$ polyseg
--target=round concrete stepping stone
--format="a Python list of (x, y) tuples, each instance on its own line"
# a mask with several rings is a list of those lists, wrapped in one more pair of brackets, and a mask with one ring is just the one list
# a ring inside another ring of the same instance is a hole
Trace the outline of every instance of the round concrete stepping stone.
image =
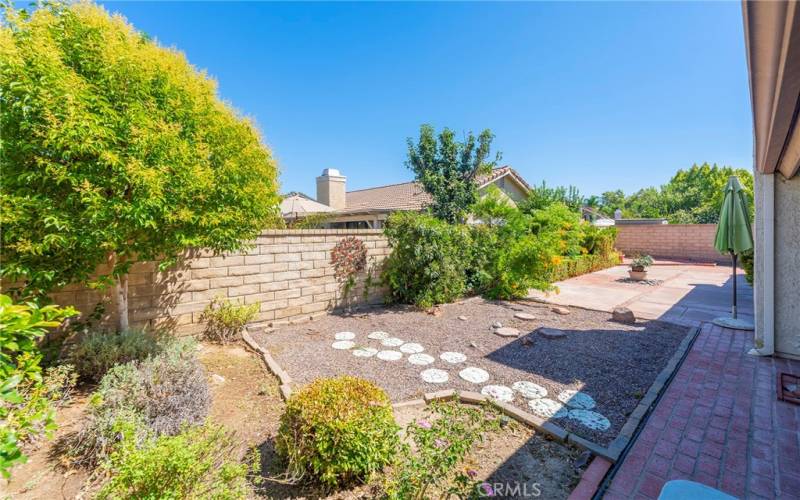
[(486, 396), (495, 400), (503, 402), (511, 402), (514, 397), (512, 389), (506, 386), (500, 385), (487, 385), (482, 388), (481, 393)]
[(512, 388), (527, 399), (533, 399), (542, 398), (547, 395), (547, 390), (543, 387), (530, 381), (519, 381), (512, 384)]
[(411, 354), (408, 358), (409, 363), (416, 365), (422, 365), (422, 366), (431, 364), (435, 361), (434, 357), (424, 353), (417, 353), (415, 354)]
[(406, 342), (398, 338), (390, 337), (385, 339), (381, 340), (381, 344), (388, 347), (396, 347), (400, 346)]
[(335, 334), (334, 338), (337, 340), (341, 341), (348, 340), (352, 340), (355, 338), (356, 334), (352, 332), (344, 331), (345, 332), (340, 332)]
[(528, 404), (529, 408), (536, 414), (545, 418), (562, 418), (568, 416), (568, 411), (562, 403), (546, 398), (529, 399)]
[(583, 425), (593, 430), (605, 431), (610, 428), (610, 422), (606, 417), (599, 413), (594, 411), (583, 409), (573, 409), (568, 411), (568, 417), (579, 422)]
[(428, 383), (439, 384), (447, 382), (449, 379), (448, 373), (443, 370), (437, 369), (425, 369), (420, 374), (422, 380)]
[(380, 331), (376, 331), (367, 335), (368, 338), (374, 340), (382, 340), (386, 339), (390, 337), (390, 334), (386, 332)]
[(482, 369), (477, 367), (467, 367), (459, 372), (459, 376), (463, 379), (467, 381), (472, 383), (479, 384), (486, 382), (490, 379), (489, 373)]
[(361, 347), (352, 351), (353, 355), (357, 357), (367, 358), (375, 355), (379, 352), (377, 349), (369, 347)]
[(459, 352), (445, 352), (440, 355), (440, 359), (446, 362), (453, 364), (460, 363), (466, 361), (467, 357), (463, 354)]
[(424, 348), (421, 344), (410, 342), (411, 343), (406, 343), (400, 346), (400, 351), (407, 354), (414, 354), (423, 352)]
[(514, 315), (515, 318), (528, 321), (538, 319), (533, 315), (528, 313), (520, 312)]
[(339, 350), (345, 350), (350, 349), (355, 346), (355, 343), (349, 340), (340, 340), (342, 341), (337, 341), (332, 344), (332, 348)]
[(379, 359), (386, 361), (396, 361), (402, 358), (402, 353), (398, 351), (390, 350), (384, 350), (377, 353), (376, 356)]
[(553, 328), (544, 328), (544, 327), (537, 330), (540, 335), (545, 338), (550, 339), (558, 339), (566, 337), (566, 333), (561, 330)]
[(578, 409), (591, 410), (596, 406), (596, 402), (592, 397), (585, 393), (573, 390), (563, 390), (557, 397), (557, 399), (569, 407)]
[(518, 337), (520, 333), (518, 329), (510, 327), (502, 327), (494, 329), (494, 333), (502, 337)]

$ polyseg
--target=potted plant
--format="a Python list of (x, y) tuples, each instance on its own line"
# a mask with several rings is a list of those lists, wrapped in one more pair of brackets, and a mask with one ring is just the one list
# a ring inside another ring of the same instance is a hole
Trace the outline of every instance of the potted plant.
[(651, 256), (647, 255), (640, 255), (633, 258), (630, 265), (629, 275), (632, 280), (641, 281), (647, 279), (647, 268), (653, 264), (653, 260)]

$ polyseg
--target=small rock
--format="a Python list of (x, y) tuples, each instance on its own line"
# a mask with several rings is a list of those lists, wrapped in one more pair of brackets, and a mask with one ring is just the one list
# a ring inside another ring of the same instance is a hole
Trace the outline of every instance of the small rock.
[(507, 415), (501, 415), (499, 419), (499, 423), (501, 428), (505, 428), (506, 427), (510, 424), (511, 420)]
[(470, 347), (474, 348), (478, 348), (478, 345), (474, 342), (470, 342), (469, 345)]
[(492, 328), (496, 329), (501, 328), (503, 327), (502, 323), (498, 321), (497, 321), (492, 324)]
[(462, 321), (467, 321), (468, 319), (467, 317), (462, 315), (463, 316), (458, 316), (457, 320), (458, 319)]
[(442, 314), (441, 308), (439, 306), (435, 306), (430, 308), (426, 311), (428, 315), (439, 316)]
[(528, 313), (520, 312), (514, 315), (515, 318), (523, 320), (534, 320), (537, 318), (533, 315)]
[(552, 313), (553, 312), (562, 315), (567, 315), (570, 313), (569, 309), (563, 307), (557, 306), (555, 306), (551, 308)]
[(635, 324), (636, 320), (634, 313), (629, 309), (625, 307), (615, 307), (612, 313), (612, 320), (617, 322), (631, 324)]
[(508, 327), (495, 328), (494, 333), (502, 337), (518, 337), (520, 333), (519, 329)]
[(539, 334), (545, 338), (550, 339), (557, 339), (566, 337), (566, 333), (562, 330), (551, 328), (544, 328), (544, 327), (537, 330)]
[(212, 378), (212, 381), (216, 384), (222, 384), (225, 382), (225, 378), (222, 376), (218, 374), (213, 374), (211, 378)]
[(528, 347), (533, 346), (534, 343), (531, 338), (530, 338), (526, 336), (526, 337), (523, 338), (521, 342), (523, 346)]

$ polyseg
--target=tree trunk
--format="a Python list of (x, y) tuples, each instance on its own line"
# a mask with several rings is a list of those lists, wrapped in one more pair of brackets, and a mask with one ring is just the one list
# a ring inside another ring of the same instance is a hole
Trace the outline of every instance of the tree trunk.
[[(128, 304), (128, 273), (115, 275), (115, 301), (117, 309), (117, 327), (118, 331), (124, 331), (129, 329)], [(118, 258), (116, 253), (114, 252), (109, 255), (109, 262), (113, 273), (118, 262)], [(124, 262), (125, 258), (124, 256), (119, 262)]]
[(118, 322), (117, 325), (119, 331), (125, 331), (129, 329), (128, 306), (128, 274), (118, 276), (115, 284), (116, 298)]

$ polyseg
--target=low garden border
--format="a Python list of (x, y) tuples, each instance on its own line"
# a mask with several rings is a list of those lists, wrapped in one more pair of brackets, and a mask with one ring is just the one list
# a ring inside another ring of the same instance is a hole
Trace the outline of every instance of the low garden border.
[[(479, 393), (471, 391), (443, 390), (426, 393), (420, 398), (394, 403), (393, 408), (412, 406), (423, 406), (433, 401), (457, 400), (466, 404), (480, 404), (488, 402), (496, 407), (505, 415), (546, 435), (555, 440), (592, 453), (595, 457), (581, 476), (580, 482), (573, 491), (569, 498), (574, 500), (592, 498), (608, 472), (622, 456), (636, 435), (638, 429), (652, 410), (659, 397), (681, 364), (699, 333), (699, 327), (691, 327), (667, 363), (656, 378), (638, 405), (630, 415), (617, 436), (607, 447), (602, 446), (568, 431), (557, 425), (507, 403), (493, 400)], [(245, 344), (260, 355), (268, 370), (279, 380), (281, 395), (285, 401), (291, 396), (293, 380), (265, 348), (259, 345), (246, 330), (241, 333)]]

